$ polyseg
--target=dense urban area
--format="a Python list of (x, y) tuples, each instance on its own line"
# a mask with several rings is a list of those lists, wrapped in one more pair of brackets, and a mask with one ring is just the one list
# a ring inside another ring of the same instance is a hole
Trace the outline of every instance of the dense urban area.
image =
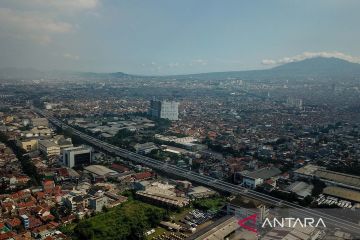
[[(360, 93), (359, 74), (355, 77), (317, 74), (310, 76), (285, 74), (286, 64), (280, 76), (268, 69), (264, 74), (220, 73), (163, 77), (141, 77), (118, 73), (110, 75), (92, 74), (59, 76), (48, 74), (38, 78), (25, 79), (2, 76), (0, 90), (0, 239), (151, 239), (155, 240), (208, 239), (295, 239), (359, 239), (359, 232), (346, 230), (339, 226), (287, 226), (280, 228), (265, 227), (256, 233), (238, 227), (239, 219), (255, 214), (259, 222), (275, 216), (282, 203), (289, 202), (305, 208), (315, 209), (359, 225), (360, 191)], [(157, 168), (111, 152), (78, 134), (78, 131), (104, 143), (162, 162)], [(203, 182), (166, 170), (168, 166), (173, 166), (211, 181)], [(242, 194), (211, 186), (210, 182), (224, 182), (242, 187)], [(278, 206), (247, 195), (247, 191), (278, 200)], [(300, 63), (313, 65), (313, 61), (341, 61), (334, 59), (311, 59)], [(54, 119), (65, 124), (59, 126)]]

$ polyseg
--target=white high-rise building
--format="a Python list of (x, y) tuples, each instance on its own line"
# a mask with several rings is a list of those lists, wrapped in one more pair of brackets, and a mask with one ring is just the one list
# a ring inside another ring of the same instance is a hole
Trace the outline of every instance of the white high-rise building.
[(149, 112), (152, 117), (161, 118), (172, 120), (178, 120), (179, 112), (178, 110), (179, 102), (173, 101), (162, 101), (152, 100), (150, 104), (150, 108)]

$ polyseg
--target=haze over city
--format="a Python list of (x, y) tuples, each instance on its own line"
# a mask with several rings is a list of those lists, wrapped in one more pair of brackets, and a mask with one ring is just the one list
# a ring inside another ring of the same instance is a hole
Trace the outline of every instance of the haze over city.
[(0, 5), (0, 240), (301, 240), (360, 240), (360, 93), (360, 2), (356, 0), (255, 0), (249, 1), (225, 0), (1, 0)]

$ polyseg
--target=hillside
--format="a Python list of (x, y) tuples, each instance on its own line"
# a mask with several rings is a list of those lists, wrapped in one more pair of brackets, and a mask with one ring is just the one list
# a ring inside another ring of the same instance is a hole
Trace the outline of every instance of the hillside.
[(246, 80), (260, 81), (267, 80), (296, 80), (314, 78), (319, 80), (344, 78), (349, 80), (358, 79), (360, 78), (360, 64), (349, 62), (341, 59), (317, 57), (303, 60), (301, 61), (288, 63), (269, 69), (262, 70), (242, 71), (218, 72), (186, 75), (178, 76), (180, 78), (186, 78), (190, 77), (196, 79), (221, 79), (238, 78)]
[(191, 79), (198, 80), (212, 80), (239, 79), (255, 81), (281, 80), (301, 80), (312, 79), (321, 81), (325, 80), (328, 81), (341, 79), (347, 81), (360, 80), (360, 64), (349, 62), (341, 59), (333, 58), (326, 58), (318, 57), (285, 64), (269, 69), (262, 70), (240, 71), (216, 72), (168, 76), (161, 76), (157, 77), (132, 75), (121, 72), (107, 73), (77, 72), (53, 71), (40, 71), (32, 69), (20, 69), (14, 68), (0, 69), (0, 79), (10, 79), (29, 80), (42, 79), (69, 80), (73, 79), (86, 80), (98, 80), (151, 79), (161, 79), (168, 78), (180, 80), (187, 80)]

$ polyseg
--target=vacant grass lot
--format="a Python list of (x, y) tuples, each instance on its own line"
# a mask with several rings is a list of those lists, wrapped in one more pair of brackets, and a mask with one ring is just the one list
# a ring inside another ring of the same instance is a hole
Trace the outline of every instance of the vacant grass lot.
[(161, 220), (166, 216), (165, 210), (148, 204), (133, 200), (131, 200), (107, 211), (90, 218), (82, 220), (77, 224), (68, 228), (68, 233), (72, 239), (99, 239), (103, 240), (110, 239), (128, 240), (135, 239), (145, 239), (144, 232), (152, 227), (156, 227)]

